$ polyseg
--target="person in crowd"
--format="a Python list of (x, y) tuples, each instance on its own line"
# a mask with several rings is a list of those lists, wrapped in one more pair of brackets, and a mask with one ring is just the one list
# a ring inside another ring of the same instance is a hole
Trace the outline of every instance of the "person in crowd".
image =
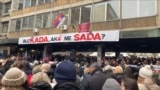
[(128, 78), (136, 79), (134, 75), (134, 73), (132, 67), (129, 66), (125, 68), (123, 73), (125, 77), (130, 77)]
[(107, 78), (115, 78), (115, 77), (112, 70), (108, 70), (104, 71), (104, 73), (105, 74)]
[(155, 83), (153, 77), (152, 79), (153, 73), (153, 72), (150, 65), (146, 65), (140, 69), (139, 72), (138, 82), (138, 86), (139, 90), (159, 90), (159, 88), (157, 84)]
[(122, 67), (121, 66), (117, 66), (113, 68), (113, 73), (115, 77), (115, 78), (119, 83), (120, 84), (123, 77), (124, 76)]
[(16, 67), (22, 70), (24, 70), (24, 62), (18, 60), (14, 61), (14, 63), (10, 66), (12, 67)]
[(160, 72), (157, 78), (155, 78), (156, 85), (157, 84), (159, 87), (160, 89)]
[(5, 74), (2, 78), (1, 83), (2, 81), (2, 86), (3, 86), (1, 90), (27, 90), (27, 88), (23, 87), (26, 81), (27, 76), (26, 76), (25, 72), (24, 72), (18, 68), (16, 67), (12, 67), (14, 68), (10, 68)]
[(112, 67), (109, 63), (109, 62), (105, 57), (103, 61), (104, 61), (104, 67), (101, 69), (104, 71), (111, 69), (112, 69)]
[(46, 73), (42, 72), (37, 72), (39, 73), (34, 74), (31, 79), (30, 84), (31, 82), (31, 88), (30, 86), (29, 90), (52, 90), (51, 83), (51, 81)]
[(90, 68), (89, 66), (91, 75), (89, 78), (85, 79), (82, 85), (81, 90), (102, 90), (102, 87), (106, 79), (106, 76), (101, 69), (101, 67), (97, 62), (93, 62), (92, 64), (91, 62)]
[(135, 79), (129, 78), (130, 77), (126, 77), (122, 79), (121, 86), (121, 90), (139, 90), (138, 85)]
[(111, 78), (107, 78), (102, 88), (102, 90), (121, 90), (120, 85), (115, 79)]
[(70, 61), (64, 61), (60, 63), (57, 67), (55, 71), (55, 75), (54, 73), (55, 77), (55, 79), (57, 83), (55, 87), (54, 86), (53, 90), (80, 90), (76, 82), (76, 68), (72, 62)]
[(1, 80), (2, 80), (3, 75), (4, 74), (0, 73), (0, 90), (1, 90), (2, 86)]
[(41, 67), (42, 66), (39, 65), (35, 66), (32, 70), (32, 74), (28, 75), (27, 80), (28, 87), (29, 86), (31, 86), (31, 83), (30, 82), (33, 75), (37, 73), (42, 71)]
[(0, 74), (4, 75), (5, 71), (4, 65), (6, 62), (6, 60), (2, 59), (0, 61)]
[(80, 88), (83, 84), (84, 80), (90, 77), (91, 75), (90, 76), (90, 71), (89, 67), (90, 67), (88, 63), (85, 67), (83, 72), (84, 72), (83, 76), (81, 76), (81, 81), (80, 79), (81, 84), (80, 82)]

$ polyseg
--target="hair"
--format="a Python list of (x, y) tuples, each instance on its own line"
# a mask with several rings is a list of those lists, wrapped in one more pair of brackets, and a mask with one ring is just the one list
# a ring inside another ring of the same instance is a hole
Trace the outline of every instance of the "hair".
[(105, 69), (104, 74), (106, 74), (107, 78), (115, 78), (112, 70), (108, 69), (110, 70), (106, 70)]
[(91, 63), (90, 67), (98, 69), (102, 67), (96, 62), (92, 62), (94, 63)]
[(39, 82), (46, 82), (50, 84), (51, 82), (51, 81), (47, 74), (43, 72), (39, 72), (35, 74), (34, 74), (31, 79), (31, 85), (35, 84)]
[(35, 74), (42, 71), (41, 67), (42, 66), (39, 65), (35, 66), (32, 70), (32, 74)]
[(132, 70), (132, 67), (126, 67), (125, 71), (124, 69), (124, 74), (125, 76), (130, 78), (135, 79), (134, 75), (132, 74), (134, 74)]
[(136, 81), (136, 80), (126, 77), (127, 78), (123, 78), (122, 81), (124, 85), (125, 89), (126, 90), (139, 90), (138, 85)]
[(12, 65), (12, 67), (16, 67), (22, 70), (24, 67), (24, 62), (16, 60)]

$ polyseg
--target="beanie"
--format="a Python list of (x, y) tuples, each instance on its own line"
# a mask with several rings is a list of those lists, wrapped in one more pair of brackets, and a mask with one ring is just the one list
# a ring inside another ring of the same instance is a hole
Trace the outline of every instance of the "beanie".
[(75, 81), (76, 79), (76, 69), (73, 63), (69, 61), (64, 61), (60, 63), (57, 67), (55, 71), (55, 79), (57, 82), (58, 83), (66, 81)]
[(150, 65), (146, 65), (146, 66), (141, 68), (139, 71), (139, 76), (145, 78), (152, 78), (153, 72)]
[(25, 83), (27, 77), (25, 73), (16, 67), (12, 67), (14, 68), (10, 68), (5, 74), (2, 79), (2, 84), (5, 86), (20, 86)]
[(112, 78), (108, 78), (105, 82), (102, 88), (102, 90), (121, 90), (120, 85), (116, 80)]

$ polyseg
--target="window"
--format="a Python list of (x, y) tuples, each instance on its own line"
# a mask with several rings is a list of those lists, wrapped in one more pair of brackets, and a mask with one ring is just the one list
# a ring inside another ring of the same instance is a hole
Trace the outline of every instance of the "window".
[(120, 15), (120, 1), (119, 0), (116, 0), (112, 1), (108, 1), (107, 4), (107, 20), (110, 20), (108, 21), (119, 19)]
[(70, 10), (66, 9), (61, 11), (65, 18), (65, 20), (63, 24), (64, 25), (69, 25), (70, 24), (69, 19), (70, 14), (69, 16), (69, 11)]
[(31, 6), (35, 6), (37, 1), (38, 0), (31, 0)]
[(25, 8), (32, 6), (31, 5), (31, 0), (25, 0)]
[(137, 9), (138, 5), (137, 4), (137, 0), (123, 0), (122, 3), (122, 17), (123, 19), (128, 18), (133, 18), (137, 17), (138, 13), (137, 14)]
[(42, 14), (38, 14), (40, 15), (37, 15), (36, 20), (36, 28), (42, 28)]
[(105, 3), (99, 3), (101, 4), (97, 4), (93, 5), (93, 18), (92, 18), (94, 23), (95, 22), (105, 21)]
[(45, 2), (45, 0), (38, 0), (38, 5), (46, 3)]
[(43, 28), (46, 28), (50, 27), (51, 23), (51, 18), (50, 13), (47, 13), (43, 14)]
[(28, 29), (30, 29), (34, 27), (35, 21), (35, 16), (29, 16), (29, 17)]
[(52, 2), (52, 0), (45, 0), (45, 3)]
[(71, 8), (71, 24), (79, 24), (80, 11), (80, 7), (73, 7), (75, 8)]
[(23, 8), (23, 1), (25, 0), (19, 0), (18, 10), (24, 9)]
[(9, 11), (11, 8), (11, 2), (6, 3), (4, 4), (5, 6), (5, 12), (3, 13), (9, 13)]
[(22, 26), (22, 30), (24, 30), (28, 29), (29, 17), (24, 17), (23, 20)]
[(0, 17), (2, 14), (2, 9), (3, 5), (0, 1)]
[(8, 31), (8, 26), (9, 22), (3, 22), (2, 25), (2, 33), (7, 33)]
[(16, 20), (16, 24), (15, 31), (20, 31), (21, 27), (21, 18), (20, 18)]
[(23, 30), (27, 30), (33, 28), (34, 26), (34, 16), (27, 16), (29, 17), (24, 17), (23, 19), (22, 28)]
[(156, 15), (156, 0), (139, 0), (139, 17), (150, 16)]
[(15, 31), (16, 23), (16, 19), (12, 20), (11, 19), (11, 24), (10, 31)]
[(89, 6), (82, 6), (81, 9), (81, 23), (90, 22), (91, 12), (91, 5)]

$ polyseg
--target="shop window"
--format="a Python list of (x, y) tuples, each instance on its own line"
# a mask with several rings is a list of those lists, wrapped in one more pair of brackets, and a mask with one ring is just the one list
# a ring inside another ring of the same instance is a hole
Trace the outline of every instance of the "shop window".
[(9, 22), (3, 22), (2, 25), (2, 33), (7, 33), (8, 31), (8, 26)]
[(80, 7), (73, 7), (75, 8), (71, 8), (71, 24), (79, 24), (80, 11)]
[(93, 19), (92, 17), (93, 21), (94, 22), (98, 22), (105, 21), (105, 12), (106, 14), (105, 7), (105, 3), (101, 3), (93, 5)]
[(91, 7), (93, 6), (90, 5), (88, 6), (82, 6), (81, 9), (81, 23), (90, 22), (91, 14)]
[(113, 1), (108, 1), (107, 4), (107, 16), (106, 14), (107, 18), (108, 21), (115, 20), (119, 19), (120, 15), (120, 1), (119, 0), (115, 0)]

